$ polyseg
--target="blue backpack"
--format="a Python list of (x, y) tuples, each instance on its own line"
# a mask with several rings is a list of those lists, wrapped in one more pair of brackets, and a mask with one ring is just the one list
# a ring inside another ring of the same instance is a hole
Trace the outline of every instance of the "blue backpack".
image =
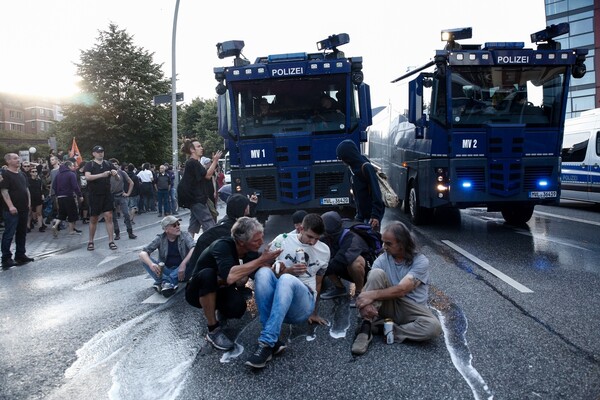
[(369, 250), (368, 254), (362, 254), (366, 259), (367, 263), (371, 266), (375, 260), (383, 251), (381, 234), (373, 229), (369, 224), (361, 223), (356, 223), (347, 228), (344, 229), (339, 239), (339, 245), (341, 246), (342, 241), (349, 231), (351, 231), (359, 236), (367, 243)]

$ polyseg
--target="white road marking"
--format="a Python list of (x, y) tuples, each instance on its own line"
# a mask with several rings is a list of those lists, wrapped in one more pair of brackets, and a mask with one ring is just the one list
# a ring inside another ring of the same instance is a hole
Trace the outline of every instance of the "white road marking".
[(578, 222), (593, 225), (600, 226), (600, 222), (591, 221), (577, 218), (570, 217), (554, 214), (544, 212), (536, 211), (533, 213), (540, 215), (559, 219), (563, 219), (575, 222)]
[(516, 281), (500, 271), (496, 269), (487, 263), (480, 259), (448, 240), (442, 240), (442, 242), (464, 256), (478, 265), (482, 268), (494, 275), (516, 289), (522, 293), (533, 293), (533, 291), (525, 286)]

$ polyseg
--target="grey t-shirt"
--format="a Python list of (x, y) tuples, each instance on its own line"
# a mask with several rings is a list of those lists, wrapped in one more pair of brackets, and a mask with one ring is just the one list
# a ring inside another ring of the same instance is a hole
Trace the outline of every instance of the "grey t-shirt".
[(398, 285), (401, 280), (409, 273), (423, 283), (405, 296), (406, 298), (411, 300), (416, 303), (423, 305), (427, 305), (428, 295), (429, 273), (429, 260), (422, 254), (417, 254), (414, 259), (411, 265), (407, 265), (406, 262), (396, 263), (393, 258), (388, 253), (384, 253), (377, 258), (374, 263), (372, 269), (376, 268), (384, 270), (392, 285)]

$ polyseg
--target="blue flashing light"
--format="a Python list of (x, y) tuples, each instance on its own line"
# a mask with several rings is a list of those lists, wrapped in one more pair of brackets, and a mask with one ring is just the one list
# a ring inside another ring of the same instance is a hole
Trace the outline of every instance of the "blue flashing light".
[(468, 181), (463, 181), (461, 184), (462, 188), (466, 189), (470, 189), (472, 186), (472, 182)]
[(525, 46), (524, 42), (486, 42), (484, 46), (484, 48), (489, 50), (492, 49), (523, 49)]
[(538, 187), (539, 187), (543, 188), (548, 187), (549, 183), (546, 179), (542, 179), (538, 181)]

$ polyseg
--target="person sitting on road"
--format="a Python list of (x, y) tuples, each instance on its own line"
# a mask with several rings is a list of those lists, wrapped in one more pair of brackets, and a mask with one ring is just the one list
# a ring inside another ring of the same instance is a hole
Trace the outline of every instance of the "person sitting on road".
[[(187, 232), (182, 232), (180, 226), (181, 219), (171, 215), (163, 218), (160, 223), (163, 230), (163, 233), (156, 236), (150, 244), (143, 248), (139, 255), (142, 264), (148, 273), (154, 280), (153, 288), (164, 296), (169, 297), (174, 294), (178, 287), (178, 282), (184, 275), (186, 268), (195, 246), (192, 235)], [(158, 259), (150, 257), (150, 254), (158, 248)], [(164, 263), (162, 269), (158, 264)]]
[(323, 240), (328, 246), (331, 252), (331, 258), (327, 270), (326, 275), (333, 284), (329, 289), (321, 294), (321, 299), (326, 300), (348, 295), (340, 277), (355, 284), (355, 291), (353, 296), (350, 301), (350, 307), (356, 307), (356, 297), (362, 292), (368, 267), (367, 262), (367, 255), (369, 252), (369, 246), (360, 236), (349, 230), (342, 239), (343, 230), (341, 216), (335, 211), (323, 213), (322, 217), (325, 225), (325, 234)]
[[(282, 249), (266, 249), (261, 255), (258, 251), (264, 242), (264, 228), (255, 218), (241, 217), (233, 225), (230, 237), (218, 239), (202, 252), (199, 257), (191, 278), (186, 287), (186, 301), (192, 306), (203, 309), (208, 328), (206, 339), (217, 349), (227, 351), (234, 348), (234, 343), (222, 330), (219, 320), (242, 317), (246, 310), (246, 294), (248, 290), (245, 286), (249, 278), (260, 266), (271, 265)], [(217, 310), (220, 316), (217, 320)]]
[(255, 194), (249, 198), (241, 194), (234, 194), (228, 199), (226, 207), (226, 216), (221, 219), (217, 225), (203, 232), (197, 240), (196, 245), (186, 269), (184, 278), (180, 276), (180, 280), (189, 280), (193, 272), (196, 267), (197, 261), (201, 253), (216, 240), (231, 235), (231, 229), (238, 218), (245, 216), (252, 216), (258, 200)]
[(317, 309), (316, 304), (320, 290), (323, 276), (327, 267), (330, 255), (329, 248), (318, 240), (324, 231), (324, 224), (319, 214), (307, 214), (302, 221), (302, 228), (300, 233), (282, 234), (278, 236), (270, 243), (269, 248), (282, 250), (272, 267), (261, 267), (255, 274), (255, 297), (262, 329), (259, 337), (256, 351), (246, 360), (246, 365), (256, 368), (264, 368), (266, 364), (274, 354), (279, 354), (285, 348), (285, 344), (279, 338), (283, 323), (296, 324), (307, 322), (325, 325), (326, 321), (317, 315)]
[(414, 239), (406, 226), (400, 222), (393, 222), (384, 228), (382, 236), (385, 253), (381, 254), (374, 262), (363, 291), (358, 297), (356, 302), (362, 321), (356, 337), (352, 346), (352, 353), (358, 355), (365, 354), (372, 339), (372, 330), (379, 331), (383, 324), (385, 318), (393, 319), (394, 341), (399, 343), (405, 340), (426, 341), (439, 336), (441, 332), (441, 324), (427, 306), (429, 282), (429, 261), (426, 256), (418, 252)]

